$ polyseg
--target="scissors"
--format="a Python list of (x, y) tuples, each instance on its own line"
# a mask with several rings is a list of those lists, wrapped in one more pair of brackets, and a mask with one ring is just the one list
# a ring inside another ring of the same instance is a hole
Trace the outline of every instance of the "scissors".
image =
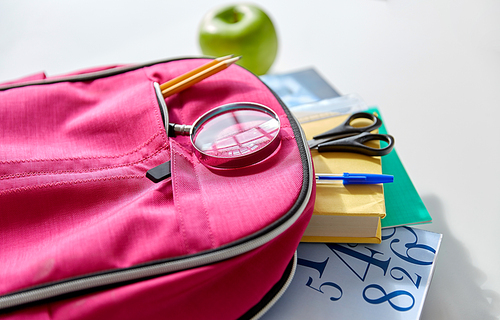
[[(371, 156), (382, 156), (390, 153), (394, 145), (394, 139), (391, 135), (385, 134), (374, 134), (369, 133), (382, 125), (382, 120), (370, 113), (363, 112), (359, 112), (351, 115), (340, 125), (319, 135), (314, 136), (308, 143), (310, 148), (316, 148), (320, 152), (328, 152), (339, 151), (360, 153)], [(352, 121), (359, 118), (373, 121), (370, 125), (361, 127), (355, 127), (351, 126)], [(385, 141), (387, 146), (380, 148), (374, 148), (364, 145), (368, 141)]]

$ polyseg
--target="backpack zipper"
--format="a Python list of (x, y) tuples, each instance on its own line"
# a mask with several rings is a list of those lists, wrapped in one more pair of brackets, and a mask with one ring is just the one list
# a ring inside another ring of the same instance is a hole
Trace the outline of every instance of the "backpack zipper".
[[(296, 271), (297, 265), (297, 252), (296, 250), (292, 259), (290, 267), (287, 267), (286, 273), (283, 277), (285, 281), (281, 285), (278, 292), (269, 300), (266, 305), (261, 308), (250, 320), (257, 320), (261, 318), (268, 310), (272, 308), (275, 304), (284, 294), (290, 285), (294, 277)], [(243, 320), (243, 317), (239, 319), (239, 320)]]

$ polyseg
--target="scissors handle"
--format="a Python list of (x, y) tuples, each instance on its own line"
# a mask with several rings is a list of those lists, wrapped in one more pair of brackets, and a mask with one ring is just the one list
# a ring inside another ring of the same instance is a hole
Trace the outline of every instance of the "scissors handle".
[[(340, 139), (334, 140), (319, 144), (317, 148), (319, 152), (328, 152), (335, 151), (352, 152), (359, 153), (371, 156), (382, 156), (390, 153), (394, 146), (394, 139), (391, 135), (383, 134), (372, 134), (368, 132), (364, 132), (360, 134)], [(365, 145), (364, 143), (368, 141), (372, 141), (374, 140), (383, 141), (387, 142), (388, 145), (382, 148), (373, 148)]]
[[(382, 120), (381, 120), (373, 114), (365, 112), (359, 112), (351, 115), (341, 124), (334, 128), (321, 134), (315, 136), (312, 138), (316, 140), (320, 139), (333, 137), (338, 136), (348, 136), (365, 132), (369, 132), (374, 130), (378, 128), (382, 125)], [(372, 122), (370, 125), (361, 127), (355, 127), (351, 126), (351, 122), (356, 119), (362, 119), (360, 118), (371, 120)]]

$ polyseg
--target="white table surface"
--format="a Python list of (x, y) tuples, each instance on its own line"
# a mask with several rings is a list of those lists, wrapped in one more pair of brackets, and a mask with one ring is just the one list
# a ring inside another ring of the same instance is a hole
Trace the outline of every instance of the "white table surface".
[[(331, 0), (327, 1), (311, 0), (255, 0), (270, 14), (278, 30), (280, 45), (278, 56), (271, 72), (280, 73), (313, 66), (342, 93), (359, 93), (369, 105), (379, 105), (390, 133), (396, 137), (396, 149), (435, 222), (419, 227), (444, 234), (432, 285), (423, 310), (423, 319), (497, 319), (500, 314), (500, 251), (498, 243), (500, 227), (499, 119), (500, 113), (500, 2), (496, 0)], [(76, 0), (65, 1), (1, 0), (0, 5), (0, 82), (42, 71), (55, 75), (95, 66), (141, 62), (181, 56), (197, 56), (201, 54), (197, 42), (197, 26), (203, 14), (211, 8), (228, 1), (213, 0), (157, 1), (153, 0), (129, 1)]]

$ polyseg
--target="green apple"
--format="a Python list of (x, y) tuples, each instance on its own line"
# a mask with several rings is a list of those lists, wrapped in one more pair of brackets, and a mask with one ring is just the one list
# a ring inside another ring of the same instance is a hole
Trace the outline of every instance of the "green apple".
[(251, 4), (234, 4), (213, 9), (204, 16), (199, 27), (199, 44), (204, 55), (217, 57), (232, 54), (243, 57), (237, 63), (258, 75), (265, 74), (274, 62), (277, 53), (278, 43), (276, 32), (273, 24), (270, 18), (263, 10), (256, 6)]

